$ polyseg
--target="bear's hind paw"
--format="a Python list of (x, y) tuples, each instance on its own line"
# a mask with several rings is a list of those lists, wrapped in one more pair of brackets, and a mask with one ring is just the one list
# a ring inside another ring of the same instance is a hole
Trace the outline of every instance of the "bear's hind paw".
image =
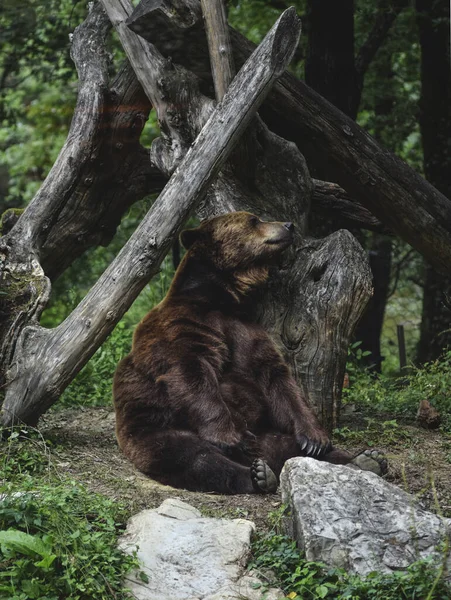
[(382, 476), (386, 474), (388, 470), (388, 463), (387, 459), (383, 453), (377, 450), (365, 450), (353, 458), (350, 464), (356, 466), (362, 470), (366, 471), (370, 471), (380, 476)]
[(276, 491), (278, 486), (278, 482), (277, 477), (265, 461), (261, 459), (255, 459), (252, 464), (251, 469), (251, 477), (254, 488), (258, 493), (272, 493)]

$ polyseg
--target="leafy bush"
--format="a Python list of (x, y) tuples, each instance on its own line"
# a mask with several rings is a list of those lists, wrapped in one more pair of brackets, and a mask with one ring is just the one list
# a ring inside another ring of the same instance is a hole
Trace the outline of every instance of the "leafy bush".
[(414, 419), (421, 400), (426, 399), (441, 413), (444, 430), (451, 430), (451, 349), (439, 359), (431, 363), (427, 363), (420, 368), (411, 366), (404, 376), (395, 379), (382, 376), (376, 377), (365, 369), (360, 367), (358, 361), (349, 362), (348, 367), (351, 386), (343, 391), (343, 398), (345, 403), (353, 403), (357, 406), (371, 408), (372, 413), (389, 413), (393, 417), (406, 417), (410, 419)]
[(122, 588), (125, 574), (138, 565), (136, 559), (119, 551), (117, 547), (118, 530), (122, 529), (127, 516), (125, 509), (114, 501), (89, 491), (77, 483), (61, 479), (52, 468), (47, 446), (43, 440), (33, 435), (28, 439), (22, 439), (14, 433), (6, 443), (5, 459), (0, 465), (0, 476), (3, 480), (0, 490), (0, 599), (11, 600), (103, 600), (108, 597), (123, 600), (131, 597)]
[(112, 381), (115, 370), (119, 361), (130, 351), (132, 342), (132, 330), (127, 328), (122, 320), (107, 340), (96, 352), (63, 394), (59, 404), (75, 406), (86, 405), (92, 406), (107, 405), (111, 403), (112, 393)]

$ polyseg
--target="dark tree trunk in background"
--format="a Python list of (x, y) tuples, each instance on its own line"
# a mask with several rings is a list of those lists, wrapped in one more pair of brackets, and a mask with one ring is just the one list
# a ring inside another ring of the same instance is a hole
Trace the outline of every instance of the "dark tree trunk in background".
[[(367, 243), (369, 254), (369, 260), (373, 276), (374, 293), (361, 320), (356, 329), (355, 338), (362, 342), (361, 349), (372, 353), (363, 360), (371, 370), (381, 373), (383, 357), (381, 351), (381, 336), (390, 283), (392, 251), (392, 240), (386, 236), (374, 232)], [(382, 143), (389, 144), (391, 127), (391, 115), (395, 100), (392, 85), (393, 75), (391, 52), (382, 50), (374, 66), (378, 80), (386, 82), (376, 92), (374, 110), (375, 116), (374, 137)]]
[(355, 339), (362, 342), (360, 349), (371, 352), (368, 357), (364, 357), (364, 361), (371, 370), (378, 372), (382, 372), (381, 336), (384, 317), (389, 288), (391, 267), (392, 239), (376, 233), (372, 235), (369, 252), (369, 261), (373, 277), (374, 293), (368, 304), (367, 308), (356, 329)]
[[(449, 0), (416, 0), (416, 5), (421, 47), (421, 77), (420, 124), (424, 156), (424, 169), (426, 178), (445, 195), (451, 197), (451, 86), (450, 43), (450, 7)], [(419, 362), (431, 361), (439, 357), (444, 348), (451, 345), (451, 278), (437, 273), (429, 264), (425, 265), (425, 282), (421, 331), (417, 357)]]
[[(305, 82), (352, 119), (356, 119), (361, 97), (364, 75), (378, 47), (387, 36), (389, 28), (396, 15), (391, 15), (392, 21), (387, 21), (385, 2), (380, 2), (380, 14), (373, 30), (362, 48), (356, 62), (354, 47), (354, 0), (308, 0), (308, 50), (305, 67)], [(374, 293), (368, 304), (364, 315), (356, 328), (355, 339), (361, 341), (361, 349), (372, 353), (365, 360), (370, 368), (380, 372), (382, 359), (380, 340), (390, 279), (391, 255), (391, 241), (384, 236), (373, 234), (367, 247), (373, 278)], [(375, 107), (376, 116), (388, 116), (393, 106), (393, 98), (388, 87), (383, 89)], [(339, 226), (332, 213), (330, 217), (312, 222), (313, 232), (325, 234), (336, 230)], [(379, 62), (382, 80), (392, 77), (390, 55), (384, 60)], [(322, 171), (320, 165), (313, 165), (313, 172), (327, 178), (327, 171)], [(401, 3), (397, 2), (397, 11), (401, 11)], [(354, 230), (358, 238), (364, 238)], [(381, 140), (376, 131), (376, 139)]]
[(307, 20), (308, 48), (305, 66), (305, 73), (306, 83), (343, 112), (352, 118), (356, 118), (360, 97), (360, 91), (358, 87), (354, 56), (354, 0), (308, 0), (308, 16)]

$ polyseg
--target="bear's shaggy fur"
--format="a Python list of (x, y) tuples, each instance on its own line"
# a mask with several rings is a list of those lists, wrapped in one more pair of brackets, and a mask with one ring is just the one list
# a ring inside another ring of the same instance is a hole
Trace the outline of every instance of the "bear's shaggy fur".
[(252, 320), (252, 293), (267, 280), (270, 266), (292, 242), (294, 226), (290, 223), (263, 222), (250, 213), (238, 212), (217, 217), (205, 222), (199, 228), (183, 231), (181, 239), (187, 251), (165, 299), (144, 318), (135, 331), (132, 351), (118, 366), (114, 380), (114, 398), (117, 422), (117, 436), (121, 449), (140, 471), (163, 483), (192, 490), (226, 493), (245, 493), (275, 491), (278, 476), (285, 461), (292, 456), (301, 455), (344, 464), (352, 459), (347, 453), (332, 449), (328, 436), (307, 404), (281, 355), (263, 328)]

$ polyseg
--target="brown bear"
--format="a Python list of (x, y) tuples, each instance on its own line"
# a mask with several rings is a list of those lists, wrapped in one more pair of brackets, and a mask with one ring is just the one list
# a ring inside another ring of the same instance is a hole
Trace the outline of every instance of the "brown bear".
[[(113, 391), (116, 415), (116, 433), (121, 449), (140, 471), (163, 483), (190, 490), (233, 494), (276, 491), (278, 477), (285, 461), (292, 456), (307, 456), (344, 465), (352, 460), (351, 454), (333, 448), (327, 434), (306, 402), (282, 356), (264, 329), (253, 321), (254, 293), (267, 280), (271, 266), (293, 241), (293, 223), (265, 222), (244, 211), (216, 217), (181, 233), (181, 241), (187, 250), (165, 299), (146, 315), (135, 331), (132, 352), (121, 361), (115, 373)], [(373, 462), (383, 462), (376, 452)]]

